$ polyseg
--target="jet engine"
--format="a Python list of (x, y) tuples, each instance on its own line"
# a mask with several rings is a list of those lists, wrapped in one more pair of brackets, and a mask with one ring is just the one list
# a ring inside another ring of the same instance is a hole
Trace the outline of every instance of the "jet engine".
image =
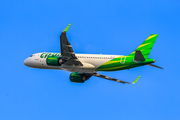
[(70, 74), (70, 81), (72, 82), (79, 83), (83, 83), (87, 80), (92, 76), (92, 74), (80, 73), (78, 73), (74, 72)]
[(61, 56), (48, 56), (46, 60), (47, 65), (56, 66), (60, 66), (67, 61), (63, 60)]

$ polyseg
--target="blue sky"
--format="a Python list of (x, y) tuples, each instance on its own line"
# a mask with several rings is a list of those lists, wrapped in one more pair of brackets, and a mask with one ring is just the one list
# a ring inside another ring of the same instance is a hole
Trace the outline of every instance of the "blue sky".
[[(121, 119), (126, 120), (136, 120), (143, 119), (150, 120), (154, 119), (173, 120), (179, 120), (180, 116), (179, 112), (180, 108), (179, 67), (179, 47), (180, 43), (179, 39), (180, 29), (180, 10), (179, 12), (180, 1), (172, 0), (136, 0), (121, 1), (97, 0), (87, 1), (81, 0), (71, 1), (67, 0), (62, 1), (46, 0), (28, 0), (24, 1), (20, 0), (1, 0), (0, 3), (0, 47), (1, 58), (0, 77), (0, 120), (77, 120), (117, 120)], [(109, 81), (99, 78), (93, 77), (84, 84), (77, 84), (69, 82), (69, 72), (54, 70), (46, 70), (29, 68), (23, 65), (23, 61), (29, 56), (34, 53), (41, 52), (60, 52), (59, 37), (60, 33), (70, 22), (72, 24), (67, 33), (68, 40), (70, 41), (76, 53), (113, 54), (128, 55), (138, 46), (151, 34), (159, 34), (154, 46), (149, 57), (156, 60), (156, 64), (164, 68), (163, 70), (157, 69), (149, 66), (145, 66), (128, 70), (113, 72), (100, 72), (103, 74), (130, 82), (136, 79), (140, 75), (142, 75), (137, 84), (133, 85), (120, 84), (115, 82)]]

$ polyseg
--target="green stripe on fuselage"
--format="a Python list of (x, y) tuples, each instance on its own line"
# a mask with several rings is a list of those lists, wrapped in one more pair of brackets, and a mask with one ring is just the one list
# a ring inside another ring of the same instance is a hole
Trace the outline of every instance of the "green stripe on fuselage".
[[(149, 64), (154, 62), (154, 59), (146, 59), (145, 61), (141, 61), (137, 62), (133, 61), (134, 57), (126, 56), (123, 56), (119, 57), (115, 59), (113, 59), (105, 63), (97, 68), (96, 71), (115, 71), (129, 69), (145, 65)], [(122, 57), (126, 58), (124, 59), (126, 60), (120, 58)], [(123, 60), (123, 62), (121, 61)]]

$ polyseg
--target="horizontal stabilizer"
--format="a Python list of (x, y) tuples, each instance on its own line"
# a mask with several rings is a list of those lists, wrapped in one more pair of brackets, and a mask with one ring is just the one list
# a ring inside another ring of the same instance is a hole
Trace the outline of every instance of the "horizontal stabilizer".
[(150, 66), (155, 67), (160, 69), (164, 69), (163, 68), (153, 64), (147, 64)]
[(135, 52), (135, 56), (134, 60), (137, 61), (145, 61), (145, 59), (143, 55), (140, 50), (136, 50)]

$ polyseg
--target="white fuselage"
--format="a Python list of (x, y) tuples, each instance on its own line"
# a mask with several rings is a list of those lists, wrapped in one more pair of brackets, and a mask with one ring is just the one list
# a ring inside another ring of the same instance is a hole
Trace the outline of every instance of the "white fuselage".
[(47, 65), (46, 60), (48, 56), (49, 55), (58, 54), (60, 53), (37, 53), (32, 55), (25, 60), (24, 59), (24, 64), (27, 66), (35, 68), (46, 69), (51, 69), (64, 70), (72, 72), (77, 72), (90, 73), (94, 73), (97, 68), (103, 64), (117, 57), (122, 56), (120, 55), (110, 55), (94, 54), (76, 54), (76, 56), (83, 65), (84, 66), (70, 66), (62, 64), (61, 66), (53, 66)]

